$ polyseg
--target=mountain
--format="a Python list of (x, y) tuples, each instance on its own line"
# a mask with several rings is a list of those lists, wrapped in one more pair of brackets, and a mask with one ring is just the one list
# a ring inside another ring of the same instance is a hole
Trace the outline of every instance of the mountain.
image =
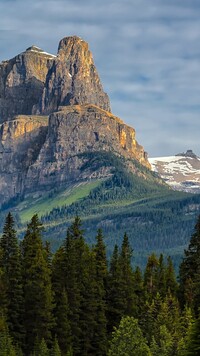
[(126, 230), (139, 264), (150, 251), (161, 251), (179, 257), (188, 241), (197, 216), (200, 210), (200, 194), (193, 195), (182, 192), (174, 192), (151, 168), (144, 148), (137, 142), (135, 130), (112, 113), (108, 96), (104, 91), (90, 51), (87, 43), (77, 36), (71, 36), (60, 40), (57, 55), (47, 53), (36, 46), (32, 46), (15, 57), (0, 64), (0, 228), (9, 209), (15, 216), (19, 230), (23, 234), (26, 224), (34, 214), (38, 214), (45, 226), (45, 233), (54, 250), (60, 245), (66, 233), (66, 228), (77, 213), (81, 218), (88, 242), (93, 243), (97, 228), (102, 228), (106, 236), (106, 243), (110, 254), (115, 243), (120, 244)]
[(94, 179), (105, 179), (111, 175), (112, 167), (90, 168), (84, 169), (88, 161), (87, 154), (99, 152), (112, 152), (116, 155), (124, 157), (127, 170), (140, 175), (139, 170), (131, 160), (133, 159), (145, 166), (150, 167), (147, 157), (142, 146), (137, 143), (134, 129), (126, 125), (118, 118), (111, 113), (109, 98), (104, 92), (87, 43), (78, 37), (74, 36), (62, 39), (59, 44), (57, 56), (49, 54), (35, 46), (30, 47), (24, 52), (11, 59), (0, 64), (0, 119), (1, 123), (0, 138), (0, 204), (6, 206), (10, 203), (22, 200), (28, 196), (35, 194), (40, 197), (47, 191), (64, 188), (72, 184), (79, 183)]
[(193, 153), (192, 150), (187, 150), (187, 153), (180, 153), (174, 156), (153, 158), (150, 158), (149, 161), (152, 167), (153, 171), (157, 172), (165, 181), (166, 183), (170, 185), (173, 189), (193, 193), (200, 193), (200, 157)]

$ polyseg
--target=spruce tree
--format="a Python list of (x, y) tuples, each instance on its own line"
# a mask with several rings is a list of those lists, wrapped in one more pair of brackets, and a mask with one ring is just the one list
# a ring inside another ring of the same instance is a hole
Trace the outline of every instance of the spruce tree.
[[(57, 338), (54, 339), (54, 340), (50, 354), (50, 356), (62, 356), (60, 348), (58, 342)], [(67, 355), (67, 354), (68, 353), (64, 354)]]
[(22, 280), (22, 275), (21, 256), (15, 229), (14, 228), (14, 220), (10, 212), (6, 218), (2, 237), (0, 240), (0, 267), (4, 276), (4, 283), (5, 289), (3, 294), (3, 298), (7, 300), (6, 307), (7, 307), (6, 318), (9, 332), (15, 343), (21, 346), (23, 345), (24, 335), (23, 323), (24, 305), (23, 291)]
[(180, 274), (179, 272), (180, 280), (180, 288), (179, 290), (180, 300), (182, 307), (186, 304), (191, 307), (194, 311), (197, 316), (198, 314), (199, 305), (200, 289), (200, 282), (199, 278), (200, 268), (200, 215), (195, 226), (195, 230), (191, 238), (188, 249), (184, 252), (185, 256), (180, 266)]
[(66, 285), (67, 281), (65, 279), (65, 268), (66, 270), (65, 261), (65, 252), (63, 247), (60, 247), (54, 256), (52, 263), (52, 286), (54, 298), (54, 307), (53, 311), (54, 315), (55, 323), (53, 330), (54, 336), (56, 336), (60, 348), (62, 353), (66, 354), (69, 349), (70, 351), (71, 345), (71, 331), (69, 319), (69, 308), (68, 299), (66, 291)]
[(189, 334), (188, 339), (186, 343), (185, 351), (183, 353), (184, 356), (199, 356), (200, 354), (200, 317), (198, 317), (198, 318), (194, 323), (191, 328)]
[(24, 287), (25, 309), (24, 320), (26, 336), (26, 350), (33, 350), (34, 345), (37, 337), (39, 342), (43, 339), (49, 346), (51, 343), (51, 332), (53, 324), (52, 307), (53, 309), (50, 271), (46, 257), (46, 252), (43, 247), (41, 233), (43, 228), (39, 220), (37, 215), (34, 215), (27, 227), (27, 230), (22, 244), (23, 260), (23, 279)]
[(151, 356), (150, 350), (139, 326), (137, 320), (132, 317), (124, 317), (121, 321), (119, 326), (113, 333), (112, 339), (110, 344), (110, 348), (108, 354), (108, 356), (146, 356)]
[(126, 233), (125, 232), (122, 244), (119, 262), (120, 264), (120, 271), (121, 269), (120, 275), (122, 291), (123, 301), (123, 315), (132, 316), (134, 315), (134, 304), (135, 300), (134, 289), (134, 275), (131, 264), (132, 252), (133, 252), (131, 246), (130, 246), (128, 237)]
[(177, 294), (178, 288), (178, 284), (176, 278), (175, 272), (171, 257), (170, 256), (167, 258), (166, 275), (166, 290), (171, 292), (170, 293), (174, 296), (178, 295)]
[(158, 291), (157, 286), (158, 279), (157, 281), (157, 279), (159, 262), (155, 254), (153, 252), (148, 258), (148, 259), (144, 274), (144, 282), (146, 293), (147, 296), (150, 300), (156, 296)]
[(96, 269), (96, 315), (95, 317), (96, 323), (93, 342), (94, 350), (95, 348), (94, 354), (98, 356), (102, 356), (106, 354), (107, 344), (107, 338), (106, 331), (107, 333), (106, 308), (106, 288), (108, 272), (107, 268), (107, 264), (105, 244), (104, 244), (102, 231), (100, 228), (97, 233), (96, 240), (96, 244), (94, 248), (95, 259)]
[(121, 274), (120, 262), (120, 258), (119, 254), (118, 247), (119, 246), (115, 245), (113, 253), (111, 259), (107, 285), (107, 327), (109, 335), (112, 332), (114, 327), (118, 327), (121, 319), (124, 313), (124, 301), (123, 280)]
[(68, 229), (66, 238), (64, 242), (65, 266), (65, 283), (66, 291), (68, 299), (69, 307), (69, 317), (72, 339), (73, 351), (75, 355), (78, 355), (80, 351), (80, 338), (81, 334), (80, 321), (81, 290), (82, 286), (81, 277), (81, 261), (83, 252), (85, 248), (85, 244), (83, 235), (83, 231), (81, 227), (81, 219), (77, 216), (74, 221)]

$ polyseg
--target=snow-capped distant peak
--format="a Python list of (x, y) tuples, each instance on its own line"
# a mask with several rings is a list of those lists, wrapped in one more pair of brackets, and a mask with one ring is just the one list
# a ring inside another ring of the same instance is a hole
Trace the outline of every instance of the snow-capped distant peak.
[(57, 56), (44, 51), (40, 48), (34, 45), (33, 45), (25, 50), (27, 51), (25, 52), (33, 52), (45, 55), (46, 56), (53, 58), (57, 57)]
[(200, 193), (200, 158), (193, 153), (192, 150), (188, 150), (186, 153), (182, 153), (174, 156), (162, 157), (150, 158), (149, 161), (152, 167), (152, 170), (158, 173), (166, 182), (168, 184), (174, 189), (190, 192), (196, 193)]

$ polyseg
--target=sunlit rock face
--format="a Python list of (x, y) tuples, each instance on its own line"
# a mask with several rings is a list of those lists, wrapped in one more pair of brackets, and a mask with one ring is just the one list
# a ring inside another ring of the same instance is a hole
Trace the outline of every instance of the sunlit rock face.
[[(143, 147), (138, 144), (135, 138), (135, 130), (123, 123), (123, 121), (108, 112), (93, 105), (71, 106), (61, 107), (59, 111), (50, 115), (48, 133), (44, 144), (36, 161), (29, 168), (27, 176), (27, 185), (29, 192), (32, 188), (32, 180), (37, 187), (44, 187), (63, 184), (72, 180), (86, 179), (91, 177), (94, 172), (87, 173), (81, 169), (86, 162), (84, 153), (107, 152), (111, 152), (119, 156), (124, 156), (125, 159), (135, 159), (145, 166), (150, 167), (144, 151)], [(135, 166), (127, 163), (127, 169), (133, 172), (135, 171)], [(106, 169), (105, 176), (108, 173)], [(102, 172), (101, 178), (104, 176)]]
[(72, 37), (67, 37), (61, 40), (59, 44), (58, 53), (57, 57), (47, 75), (46, 81), (41, 101), (38, 109), (40, 113), (47, 114), (57, 110), (59, 106), (64, 105), (89, 104), (93, 104), (110, 112), (110, 106), (109, 99), (106, 93), (104, 93), (97, 71), (94, 64), (93, 58), (87, 43), (78, 37), (74, 36)]

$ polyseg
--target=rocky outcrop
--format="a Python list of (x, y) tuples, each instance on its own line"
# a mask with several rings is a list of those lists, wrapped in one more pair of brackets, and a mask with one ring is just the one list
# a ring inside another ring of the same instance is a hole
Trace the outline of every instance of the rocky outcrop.
[(24, 116), (18, 116), (11, 121), (7, 121), (0, 126), (0, 205), (18, 196), (23, 196), (26, 177), (28, 169), (36, 160), (46, 137), (48, 122), (48, 117)]
[(21, 115), (40, 114), (45, 115), (58, 110), (59, 105), (90, 104), (94, 104), (106, 110), (110, 111), (109, 99), (107, 95), (103, 90), (98, 74), (93, 61), (92, 55), (88, 48), (88, 44), (78, 37), (75, 36), (71, 37), (67, 37), (60, 41), (57, 56), (45, 52), (41, 49), (35, 46), (29, 47), (26, 51), (7, 61), (0, 63), (0, 123), (11, 119), (16, 115)]
[[(119, 119), (110, 113), (92, 105), (88, 105), (80, 106), (76, 105), (72, 106), (61, 107), (59, 111), (50, 115), (48, 133), (46, 140), (35, 163), (29, 168), (27, 176), (27, 191), (30, 192), (34, 185), (41, 189), (56, 186), (60, 186), (74, 180), (79, 180), (89, 178), (81, 169), (86, 159), (83, 154), (91, 152), (110, 152), (122, 156), (127, 159), (134, 159), (138, 161), (142, 164), (150, 167), (144, 151), (143, 147), (138, 144), (135, 138), (135, 130), (125, 124)], [(134, 171), (134, 167), (130, 166), (129, 169)], [(88, 172), (89, 175), (94, 172)]]
[(67, 37), (61, 40), (59, 44), (57, 57), (52, 66), (48, 72), (44, 89), (41, 102), (38, 108), (38, 112), (44, 114), (49, 114), (52, 112), (57, 110), (59, 106), (82, 104), (93, 104), (110, 112), (110, 106), (109, 99), (106, 93), (104, 93), (97, 71), (95, 67), (91, 52), (89, 51), (88, 44), (80, 38), (76, 36), (72, 37)]
[(135, 160), (150, 168), (144, 148), (138, 144), (135, 138), (135, 130), (125, 124), (111, 113), (108, 95), (104, 92), (87, 43), (77, 36), (63, 38), (60, 42), (57, 56), (45, 52), (38, 47), (33, 46), (9, 61), (0, 64), (0, 205), (11, 200), (32, 193), (43, 194), (44, 190), (49, 190), (73, 183), (93, 178), (105, 178), (111, 174), (112, 168), (109, 164), (90, 167), (88, 156), (97, 154), (101, 158), (101, 152), (109, 152), (122, 157), (128, 170), (135, 173), (140, 174), (136, 167)]
[(22, 53), (18, 55), (9, 61), (5, 61), (0, 64), (0, 123), (11, 119), (17, 115), (27, 115), (31, 114), (34, 106), (38, 104), (42, 96), (48, 70), (52, 65), (55, 56), (49, 54), (34, 46), (32, 46)]

